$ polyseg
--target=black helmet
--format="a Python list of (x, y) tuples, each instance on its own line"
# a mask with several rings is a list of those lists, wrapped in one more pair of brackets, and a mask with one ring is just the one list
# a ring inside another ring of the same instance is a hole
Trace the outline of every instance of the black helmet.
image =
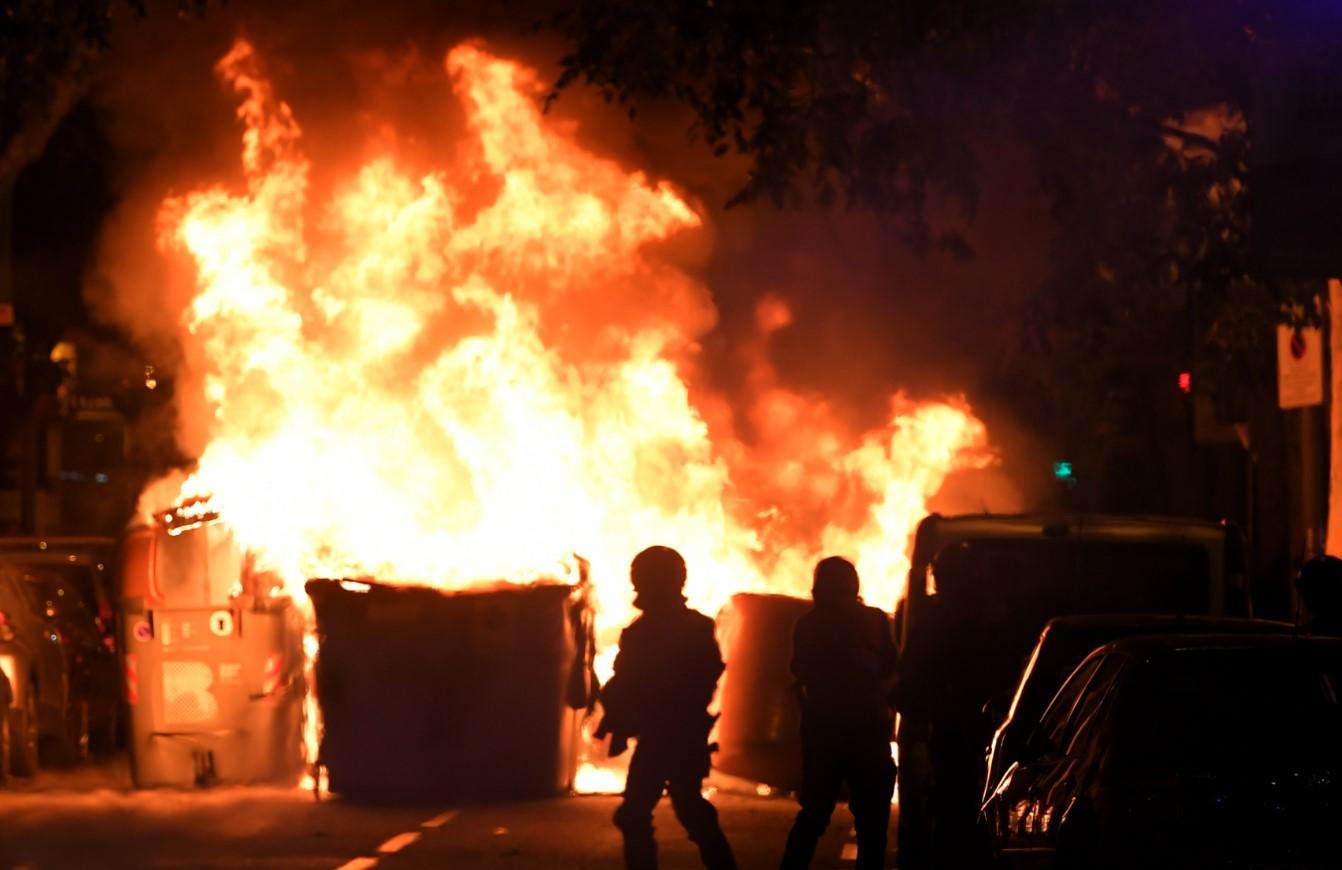
[(812, 592), (813, 601), (821, 605), (837, 605), (849, 602), (857, 602), (859, 595), (859, 576), (853, 563), (843, 557), (833, 556), (819, 560), (814, 570)]
[(980, 569), (980, 548), (970, 541), (958, 541), (943, 546), (937, 553), (930, 566), (938, 594), (954, 594), (972, 584)]
[(1303, 604), (1314, 618), (1322, 616), (1329, 619), (1335, 619), (1342, 615), (1342, 559), (1329, 555), (1313, 557), (1303, 565), (1296, 579), (1296, 586)]
[(645, 609), (648, 603), (680, 602), (684, 600), (681, 593), (687, 574), (685, 560), (676, 550), (663, 546), (651, 546), (637, 554), (631, 564), (630, 577), (636, 594), (635, 605)]

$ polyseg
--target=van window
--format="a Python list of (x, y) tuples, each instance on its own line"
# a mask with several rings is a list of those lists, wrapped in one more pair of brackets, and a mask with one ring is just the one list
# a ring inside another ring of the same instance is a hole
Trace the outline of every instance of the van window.
[(1210, 567), (1205, 549), (1197, 545), (1174, 541), (1080, 541), (1069, 539), (983, 539), (973, 540), (982, 561), (979, 588), (938, 589), (938, 597), (952, 599), (951, 605), (980, 629), (1007, 632), (1015, 649), (1028, 649), (1047, 620), (1060, 615), (1094, 613), (1208, 613), (1212, 605)]
[(1207, 553), (1203, 547), (1176, 541), (1086, 541), (1081, 543), (1077, 579), (1080, 596), (1078, 613), (1134, 612), (1200, 614), (1208, 613), (1211, 606), (1211, 581)]

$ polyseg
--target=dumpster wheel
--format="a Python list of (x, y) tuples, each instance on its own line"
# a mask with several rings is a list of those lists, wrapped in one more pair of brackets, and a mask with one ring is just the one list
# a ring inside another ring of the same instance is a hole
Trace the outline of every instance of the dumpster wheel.
[(215, 768), (214, 754), (211, 750), (198, 748), (192, 751), (192, 757), (194, 765), (194, 784), (200, 788), (206, 788), (217, 784), (218, 778)]

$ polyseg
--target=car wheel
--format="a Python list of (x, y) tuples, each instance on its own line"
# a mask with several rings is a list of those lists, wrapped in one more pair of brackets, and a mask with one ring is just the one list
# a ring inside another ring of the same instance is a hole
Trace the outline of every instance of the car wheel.
[(65, 726), (62, 733), (55, 741), (53, 747), (53, 761), (60, 766), (73, 766), (84, 762), (89, 758), (90, 739), (89, 704), (86, 699), (73, 703), (67, 711)]
[(22, 703), (18, 709), (11, 711), (10, 723), (12, 772), (18, 776), (31, 777), (37, 773), (39, 757), (39, 727), (37, 705), (31, 681)]

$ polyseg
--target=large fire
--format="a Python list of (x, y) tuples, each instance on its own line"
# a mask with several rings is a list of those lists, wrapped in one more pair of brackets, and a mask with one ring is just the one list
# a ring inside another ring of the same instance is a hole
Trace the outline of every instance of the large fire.
[(172, 500), (206, 496), (241, 541), (301, 597), (305, 578), (364, 576), (457, 589), (484, 581), (526, 582), (561, 571), (575, 553), (589, 559), (602, 639), (632, 617), (626, 569), (633, 554), (653, 542), (674, 546), (687, 557), (690, 605), (713, 614), (732, 593), (749, 590), (805, 594), (815, 557), (842, 552), (857, 561), (868, 601), (890, 609), (901, 594), (910, 534), (949, 471), (990, 462), (985, 429), (961, 398), (922, 404), (894, 395), (887, 423), (873, 432), (852, 432), (823, 400), (779, 386), (761, 348), (792, 318), (785, 302), (766, 298), (758, 306), (758, 348), (742, 349), (742, 365), (751, 365), (750, 440), (737, 435), (698, 365), (698, 340), (715, 325), (708, 290), (659, 254), (656, 243), (700, 228), (701, 214), (675, 189), (588, 152), (540, 110), (541, 86), (532, 71), (468, 43), (449, 52), (445, 68), (466, 115), (466, 134), (434, 172), (412, 172), (389, 153), (373, 158), (319, 198), (298, 121), (264, 76), (252, 46), (240, 40), (217, 68), (242, 101), (244, 189), (213, 186), (168, 199), (160, 212), (160, 245), (169, 256), (189, 255), (197, 286), (181, 335), (189, 358), (201, 361), (210, 437), (193, 473)]

